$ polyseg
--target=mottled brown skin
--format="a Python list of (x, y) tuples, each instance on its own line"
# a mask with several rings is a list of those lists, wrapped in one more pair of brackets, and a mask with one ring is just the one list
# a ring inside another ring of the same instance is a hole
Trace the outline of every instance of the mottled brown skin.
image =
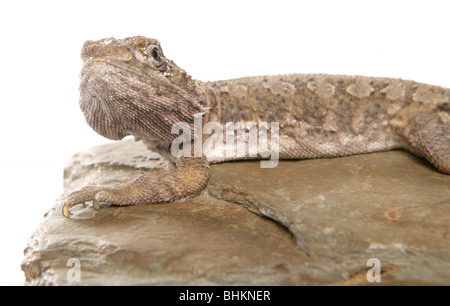
[[(110, 139), (121, 139), (130, 134), (144, 142), (149, 149), (160, 153), (173, 160), (170, 154), (170, 146), (176, 135), (171, 134), (171, 127), (176, 122), (186, 122), (193, 126), (194, 114), (203, 114), (203, 122), (216, 121), (223, 125), (227, 122), (278, 122), (280, 126), (280, 159), (291, 159), (332, 157), (402, 148), (426, 159), (442, 173), (450, 174), (450, 157), (449, 153), (450, 135), (450, 89), (397, 79), (326, 75), (291, 75), (252, 77), (206, 83), (193, 80), (187, 73), (165, 57), (157, 40), (140, 37), (132, 37), (124, 39), (107, 39), (85, 42), (82, 52), (83, 66), (80, 83), (80, 106), (89, 125), (98, 133)], [(99, 208), (99, 202), (121, 205), (136, 205), (171, 202), (196, 194), (205, 187), (209, 174), (209, 163), (227, 160), (201, 157), (178, 158), (176, 169), (151, 173), (140, 177), (128, 183), (113, 187), (88, 186), (69, 195), (63, 207), (63, 215), (69, 217), (69, 207), (92, 200), (95, 208)]]

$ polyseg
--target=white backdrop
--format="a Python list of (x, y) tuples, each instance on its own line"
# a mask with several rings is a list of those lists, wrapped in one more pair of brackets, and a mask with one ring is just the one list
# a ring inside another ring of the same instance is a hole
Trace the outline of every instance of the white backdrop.
[(160, 39), (165, 54), (197, 79), (214, 80), (252, 75), (294, 73), (324, 73), (395, 77), (450, 87), (450, 1), (394, 1), (390, 0), (364, 1), (246, 1), (240, 0), (214, 1), (42, 1), (3, 1), (0, 5), (1, 110), (0, 190), (2, 210), (0, 214), (0, 285), (20, 285), (24, 279), (20, 266), (26, 241), (62, 190), (62, 172), (64, 165), (73, 153), (109, 141), (96, 134), (87, 125), (78, 106), (78, 76), (81, 65), (79, 54), (84, 40), (114, 36), (118, 38), (139, 35)]

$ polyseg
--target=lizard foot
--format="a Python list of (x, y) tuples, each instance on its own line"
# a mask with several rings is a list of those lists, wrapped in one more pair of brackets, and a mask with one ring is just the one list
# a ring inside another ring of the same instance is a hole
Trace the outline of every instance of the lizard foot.
[(74, 206), (79, 204), (83, 204), (88, 201), (93, 201), (93, 207), (96, 209), (100, 209), (99, 202), (96, 198), (96, 195), (103, 191), (106, 188), (94, 186), (85, 186), (85, 187), (68, 195), (62, 209), (62, 215), (67, 218), (71, 215), (69, 209)]
[(69, 209), (74, 206), (79, 204), (83, 204), (88, 201), (93, 201), (94, 208), (99, 209), (99, 203), (106, 203), (118, 205), (140, 205), (173, 202), (196, 194), (204, 188), (208, 180), (209, 174), (209, 165), (205, 157), (199, 158), (182, 157), (177, 162), (178, 169), (165, 170), (152, 172), (141, 176), (127, 183), (109, 187), (87, 186), (70, 194), (67, 198), (62, 209), (62, 213), (64, 217), (69, 217), (70, 213)]

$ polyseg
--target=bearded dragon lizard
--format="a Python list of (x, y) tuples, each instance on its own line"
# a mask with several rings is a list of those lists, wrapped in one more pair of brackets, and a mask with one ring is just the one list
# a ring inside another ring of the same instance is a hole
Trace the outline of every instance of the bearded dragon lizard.
[[(213, 121), (225, 126), (227, 122), (279, 122), (279, 159), (299, 159), (333, 157), (395, 149), (403, 149), (426, 159), (440, 172), (450, 175), (450, 89), (398, 79), (340, 75), (302, 74), (250, 77), (214, 82), (202, 82), (193, 79), (172, 61), (166, 58), (157, 40), (138, 36), (122, 39), (106, 39), (85, 42), (80, 56), (84, 62), (80, 77), (80, 106), (89, 125), (98, 133), (109, 139), (119, 140), (130, 134), (142, 140), (149, 149), (157, 152), (175, 161), (177, 168), (152, 172), (126, 183), (112, 187), (88, 186), (69, 194), (61, 211), (66, 218), (70, 215), (69, 208), (93, 200), (93, 206), (98, 210), (100, 202), (121, 205), (136, 205), (173, 202), (199, 193), (207, 185), (210, 162), (225, 161), (199, 156), (174, 158), (170, 153), (171, 144), (177, 136), (171, 133), (172, 126), (177, 122), (185, 122), (192, 127), (195, 115), (201, 115), (204, 123)], [(250, 159), (248, 154), (240, 159)]]

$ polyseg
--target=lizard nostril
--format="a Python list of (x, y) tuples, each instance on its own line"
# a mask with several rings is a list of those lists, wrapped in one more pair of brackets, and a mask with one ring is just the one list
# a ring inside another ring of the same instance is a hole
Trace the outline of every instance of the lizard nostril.
[(81, 58), (83, 61), (87, 61), (88, 59), (93, 57), (104, 51), (108, 48), (110, 48), (110, 44), (114, 42), (115, 39), (112, 37), (95, 41), (91, 40), (87, 40), (83, 45), (81, 52)]

